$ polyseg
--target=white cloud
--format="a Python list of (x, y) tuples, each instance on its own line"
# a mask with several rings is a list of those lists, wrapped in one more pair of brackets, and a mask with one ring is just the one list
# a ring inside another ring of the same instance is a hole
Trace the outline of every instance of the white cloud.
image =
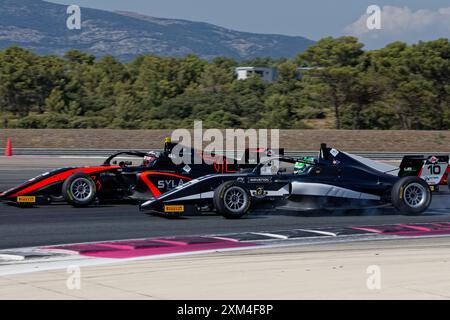
[(344, 29), (345, 34), (358, 37), (369, 47), (380, 47), (390, 42), (399, 40), (411, 43), (421, 40), (430, 40), (442, 37), (450, 37), (450, 7), (441, 9), (434, 11), (426, 9), (422, 9), (414, 11), (407, 7), (383, 6), (381, 14), (381, 30), (369, 30), (367, 24), (368, 14), (364, 14), (354, 22)]

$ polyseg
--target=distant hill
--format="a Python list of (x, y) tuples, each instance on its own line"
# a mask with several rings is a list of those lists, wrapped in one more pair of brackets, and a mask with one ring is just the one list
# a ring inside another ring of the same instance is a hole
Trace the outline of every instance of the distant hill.
[(205, 23), (179, 20), (156, 18), (128, 12), (113, 12), (87, 8), (82, 8), (82, 30), (70, 30), (66, 28), (67, 12), (67, 6), (38, 0), (0, 0), (0, 49), (15, 45), (29, 49), (37, 53), (63, 55), (67, 50), (75, 48), (99, 56), (110, 54), (121, 60), (130, 60), (141, 54), (153, 54), (167, 56), (184, 56), (188, 54), (194, 54), (206, 59), (210, 59), (219, 56), (227, 56), (240, 60), (258, 57), (291, 58), (315, 42), (306, 38), (289, 36), (246, 33), (232, 30)]

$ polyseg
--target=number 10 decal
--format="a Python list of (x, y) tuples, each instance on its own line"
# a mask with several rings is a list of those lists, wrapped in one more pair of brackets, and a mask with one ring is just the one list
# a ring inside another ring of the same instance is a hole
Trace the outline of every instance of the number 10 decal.
[(439, 165), (428, 165), (427, 171), (428, 170), (430, 175), (440, 175), (442, 172), (441, 166)]
[(431, 185), (435, 185), (439, 184), (446, 171), (448, 164), (444, 163), (441, 163), (437, 164), (428, 164), (423, 167), (422, 172), (420, 176), (420, 178), (424, 179), (427, 183)]

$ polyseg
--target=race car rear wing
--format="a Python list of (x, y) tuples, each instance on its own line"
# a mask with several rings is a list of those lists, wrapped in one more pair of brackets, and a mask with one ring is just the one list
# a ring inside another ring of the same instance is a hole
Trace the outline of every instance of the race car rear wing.
[(423, 166), (427, 164), (449, 164), (449, 156), (447, 155), (430, 156), (418, 155), (408, 155), (403, 157), (402, 161), (399, 168), (399, 177), (408, 176), (418, 176), (422, 170)]

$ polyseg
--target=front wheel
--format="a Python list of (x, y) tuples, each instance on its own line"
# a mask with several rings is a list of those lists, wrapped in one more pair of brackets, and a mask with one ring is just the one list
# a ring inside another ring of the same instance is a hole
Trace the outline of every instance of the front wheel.
[(234, 181), (230, 181), (222, 184), (214, 191), (214, 197), (213, 201), (216, 211), (223, 216), (228, 219), (236, 219), (240, 218), (246, 214), (249, 210), (251, 205), (251, 197), (249, 192), (246, 187), (242, 184)]
[(62, 194), (65, 200), (70, 204), (76, 207), (84, 207), (89, 205), (95, 200), (96, 194), (96, 185), (90, 176), (83, 173), (77, 173), (67, 178), (62, 187)]
[(393, 204), (395, 208), (401, 212), (408, 214), (417, 215), (421, 214), (427, 210), (431, 203), (432, 195), (429, 185), (421, 178), (409, 176), (411, 177), (402, 177), (393, 187), (391, 193), (392, 204)]

